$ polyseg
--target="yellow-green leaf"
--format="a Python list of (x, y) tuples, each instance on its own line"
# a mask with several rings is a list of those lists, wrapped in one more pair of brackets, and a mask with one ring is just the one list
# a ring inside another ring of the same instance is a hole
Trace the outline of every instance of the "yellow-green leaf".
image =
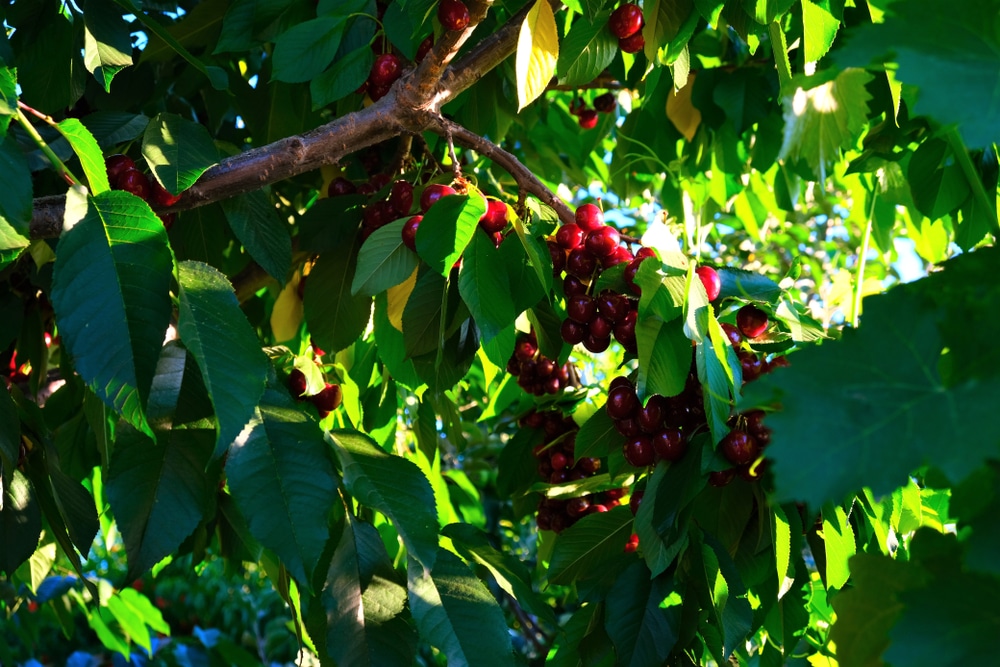
[(558, 31), (552, 10), (547, 0), (536, 0), (534, 7), (530, 10), (521, 27), (516, 56), (516, 71), (519, 111), (539, 97), (545, 89), (555, 72), (559, 53)]

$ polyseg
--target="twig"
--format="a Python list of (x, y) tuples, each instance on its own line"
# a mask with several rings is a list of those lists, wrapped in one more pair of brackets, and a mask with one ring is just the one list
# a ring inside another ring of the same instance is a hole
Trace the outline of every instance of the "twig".
[(455, 180), (458, 181), (462, 178), (462, 170), (455, 151), (453, 134), (450, 131), (446, 129), (445, 134), (450, 157), (452, 164), (453, 175)]
[(47, 158), (55, 171), (70, 185), (80, 185), (79, 181), (51, 149), (31, 123), (23, 111), (27, 111), (37, 116), (51, 125), (57, 125), (50, 117), (39, 112), (19, 101), (17, 119), (25, 130)]
[(532, 194), (555, 210), (563, 224), (575, 222), (575, 216), (566, 203), (557, 196), (514, 156), (495, 144), (454, 122), (438, 116), (430, 129), (444, 136), (450, 133), (455, 141), (488, 157), (511, 175), (522, 191)]

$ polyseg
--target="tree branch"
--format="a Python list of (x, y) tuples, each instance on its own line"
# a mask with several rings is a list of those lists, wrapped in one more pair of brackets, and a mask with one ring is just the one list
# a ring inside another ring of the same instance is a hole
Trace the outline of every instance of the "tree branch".
[[(349, 154), (396, 136), (415, 135), (429, 129), (439, 133), (452, 132), (458, 143), (482, 152), (513, 175), (520, 185), (554, 208), (564, 220), (573, 219), (569, 209), (513, 156), (463, 127), (449, 121), (446, 126), (438, 111), (439, 107), (470, 87), (514, 52), (521, 26), (532, 4), (525, 6), (496, 31), (478, 43), (459, 59), (452, 60), (492, 5), (492, 0), (471, 3), (472, 22), (467, 30), (447, 32), (420, 65), (397, 82), (385, 97), (365, 109), (350, 113), (306, 133), (285, 138), (226, 159), (204, 173), (195, 185), (185, 192), (178, 203), (168, 208), (154, 207), (155, 212), (165, 214), (184, 211), (257, 190), (263, 187), (337, 162)], [(29, 233), (33, 239), (58, 237), (62, 230), (65, 196), (38, 197), (35, 201)], [(550, 0), (555, 8), (562, 3)]]
[(489, 158), (509, 173), (514, 179), (522, 191), (532, 194), (555, 210), (563, 224), (575, 223), (575, 215), (572, 210), (514, 156), (495, 144), (469, 130), (465, 127), (439, 116), (435, 120), (431, 130), (443, 136), (451, 135), (457, 143), (474, 150)]

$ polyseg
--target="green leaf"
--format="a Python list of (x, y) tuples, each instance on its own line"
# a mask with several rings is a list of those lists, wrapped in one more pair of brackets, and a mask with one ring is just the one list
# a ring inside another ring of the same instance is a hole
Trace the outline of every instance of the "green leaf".
[(566, 583), (599, 575), (603, 569), (617, 560), (623, 553), (624, 547), (632, 531), (632, 517), (629, 508), (625, 506), (620, 506), (603, 513), (588, 514), (575, 524), (561, 533), (556, 542), (550, 561), (548, 574), (550, 582), (554, 584)]
[(20, 426), (16, 406), (8, 391), (0, 391), (0, 510), (2, 510), (5, 493), (8, 488), (19, 459), (21, 440)]
[(275, 552), (300, 586), (307, 588), (328, 540), (327, 517), (334, 501), (337, 483), (322, 432), (316, 423), (284, 393), (268, 389), (265, 393), (256, 417), (229, 450), (226, 471), (231, 492), (254, 537), (265, 547)]
[[(952, 480), (962, 480), (985, 459), (995, 458), (1000, 431), (989, 396), (1000, 390), (995, 356), (983, 337), (1000, 306), (1000, 291), (990, 278), (997, 251), (987, 249), (964, 255), (946, 264), (944, 271), (866, 300), (861, 329), (846, 329), (841, 340), (796, 352), (792, 365), (754, 383), (754, 394), (761, 399), (771, 390), (783, 408), (766, 419), (773, 433), (767, 456), (773, 459), (778, 498), (803, 500), (815, 508), (828, 501), (841, 502), (845, 495), (868, 485), (876, 497), (906, 483), (909, 473), (927, 462), (936, 465)], [(974, 296), (968, 290), (973, 283), (982, 286)], [(957, 443), (943, 448), (942, 442)]]
[(197, 362), (218, 421), (218, 436), (214, 456), (221, 456), (240, 433), (253, 416), (258, 402), (263, 394), (268, 368), (267, 359), (262, 352), (256, 335), (241, 309), (231, 284), (225, 276), (212, 267), (199, 262), (183, 261), (178, 266), (179, 298), (178, 330), (180, 337)]
[(18, 113), (17, 98), (17, 89), (16, 70), (12, 68), (0, 66), (0, 139), (5, 138), (10, 122)]
[(271, 276), (282, 285), (286, 282), (291, 265), (292, 247), (287, 225), (282, 221), (267, 194), (259, 190), (244, 195), (224, 200), (221, 206), (233, 233), (253, 259)]
[(333, 65), (313, 78), (310, 83), (310, 91), (314, 110), (326, 106), (343, 98), (357, 90), (367, 79), (374, 61), (374, 55), (371, 48), (367, 44), (337, 59)]
[(933, 220), (942, 218), (956, 209), (969, 198), (971, 190), (963, 172), (955, 162), (955, 157), (944, 140), (938, 139), (929, 139), (921, 144), (910, 158), (907, 174), (913, 201), (919, 211)]
[(840, 27), (840, 20), (833, 15), (828, 8), (811, 0), (803, 0), (801, 4), (802, 10), (804, 54), (805, 62), (817, 62), (828, 52)]
[(694, 510), (692, 501), (705, 485), (706, 479), (701, 473), (701, 459), (702, 447), (694, 445), (680, 461), (668, 465), (662, 462), (658, 464), (648, 482), (643, 500), (636, 515), (634, 531), (639, 537), (646, 563), (654, 576), (666, 570), (688, 542), (688, 522)]
[(146, 115), (115, 111), (97, 111), (84, 117), (81, 121), (95, 138), (102, 149), (129, 142), (142, 135), (149, 122), (149, 119)]
[(0, 269), (14, 261), (29, 244), (29, 225), (32, 213), (32, 186), (31, 175), (26, 158), (12, 135), (0, 141), (0, 181), (6, 185), (0, 189)]
[(347, 348), (364, 332), (371, 318), (372, 298), (368, 295), (353, 295), (350, 291), (351, 280), (356, 275), (360, 238), (348, 239), (343, 248), (322, 253), (309, 274), (304, 299), (305, 315), (313, 340), (324, 350), (331, 353)]
[(171, 113), (160, 113), (149, 122), (143, 137), (142, 153), (155, 177), (166, 190), (176, 195), (192, 186), (203, 173), (218, 162), (219, 156), (211, 136), (204, 126)]
[(272, 33), (283, 16), (298, 3), (294, 0), (234, 0), (227, 9), (223, 22), (223, 28), (213, 54), (244, 51), (258, 45), (268, 37), (268, 33)]
[(437, 551), (437, 521), (433, 491), (427, 479), (416, 465), (400, 457), (391, 455), (378, 448), (372, 440), (359, 432), (335, 431), (330, 434), (342, 466), (345, 486), (358, 502), (382, 512), (392, 521), (410, 555), (428, 569), (433, 567)]
[(616, 429), (612, 420), (605, 409), (600, 409), (594, 412), (580, 428), (576, 435), (574, 452), (577, 458), (592, 457), (605, 457), (613, 450), (620, 449), (624, 444), (624, 437)]
[(575, 21), (561, 45), (557, 67), (561, 83), (572, 87), (590, 83), (609, 66), (619, 51), (618, 41), (607, 28), (607, 19), (610, 12), (603, 12), (590, 20), (586, 19)]
[(801, 81), (799, 87), (783, 98), (785, 125), (785, 136), (780, 155), (783, 159), (804, 159), (821, 180), (825, 180), (827, 166), (839, 158), (842, 150), (853, 146), (865, 128), (868, 112), (868, 102), (871, 98), (865, 87), (873, 77), (862, 69), (846, 69), (831, 80), (822, 81), (807, 89), (801, 86), (817, 82)]
[(448, 288), (447, 282), (439, 275), (431, 270), (425, 270), (418, 276), (416, 284), (403, 310), (402, 321), (406, 354), (410, 357), (432, 353), (440, 349), (443, 343), (441, 334), (442, 328), (442, 317), (446, 316), (444, 311)]
[(59, 122), (57, 126), (59, 132), (70, 144), (74, 152), (80, 160), (90, 187), (91, 194), (97, 195), (110, 189), (104, 158), (96, 140), (87, 128), (78, 120), (74, 118), (68, 118)]
[(326, 641), (329, 654), (340, 665), (378, 666), (411, 663), (416, 650), (415, 634), (402, 616), (407, 600), (407, 589), (396, 582), (393, 568), (377, 530), (369, 524), (359, 522), (348, 514), (330, 567), (322, 597), (327, 613)]
[[(693, 25), (688, 32), (683, 29), (691, 18), (698, 18), (692, 0), (648, 0), (644, 5), (645, 24), (642, 30), (645, 42), (645, 54), (650, 63), (658, 62), (657, 54), (661, 47), (669, 46), (674, 39), (686, 41), (685, 36), (690, 37)], [(678, 48), (672, 46), (670, 51), (676, 53)], [(682, 86), (683, 82), (678, 80), (677, 85)]]
[(452, 195), (440, 198), (426, 213), (417, 229), (416, 238), (417, 254), (434, 270), (442, 276), (447, 276), (466, 248), (478, 226), (478, 222), (486, 210), (485, 200), (479, 195)]
[(401, 283), (411, 276), (419, 264), (419, 258), (402, 243), (401, 232), (406, 220), (397, 220), (375, 231), (362, 245), (357, 260), (357, 270), (352, 281), (351, 294), (358, 295), (373, 296)]
[(41, 512), (36, 502), (28, 479), (19, 471), (14, 471), (10, 486), (2, 490), (3, 504), (0, 514), (0, 537), (4, 546), (0, 553), (0, 570), (9, 577), (13, 575), (14, 571), (35, 552), (42, 530), (42, 521)]
[(345, 18), (338, 16), (322, 16), (299, 24), (277, 37), (274, 44), (272, 78), (276, 80), (294, 83), (309, 81), (321, 73), (333, 60), (339, 48), (344, 31)]
[(511, 554), (499, 551), (490, 544), (487, 534), (468, 524), (449, 524), (441, 533), (452, 540), (455, 547), (466, 560), (477, 563), (487, 568), (499, 586), (523, 608), (535, 616), (547, 627), (555, 627), (557, 623), (555, 615), (552, 610), (532, 588), (531, 578), (521, 561)]
[(128, 562), (126, 580), (130, 581), (140, 576), (163, 558), (173, 553), (204, 519), (209, 509), (218, 481), (206, 475), (205, 468), (212, 454), (214, 433), (207, 430), (183, 429), (161, 434), (156, 443), (135, 432), (119, 432), (111, 460), (106, 489), (108, 500), (123, 536)]
[(91, 0), (87, 5), (83, 18), (85, 26), (84, 53), (84, 62), (86, 67), (102, 85), (106, 92), (110, 92), (110, 85), (113, 78), (121, 69), (132, 64), (132, 47), (130, 33), (130, 27), (123, 18), (121, 9), (110, 0)]
[(144, 408), (172, 309), (169, 293), (172, 276), (172, 259), (163, 225), (144, 201), (126, 192), (109, 191), (88, 199), (75, 188), (67, 194), (64, 228), (53, 271), (51, 298), (64, 345), (72, 356), (75, 369), (99, 397), (135, 427), (149, 434)]
[(850, 576), (848, 561), (856, 552), (855, 537), (853, 529), (842, 507), (828, 502), (822, 509), (823, 529), (823, 537), (825, 548), (826, 566), (825, 581), (828, 588), (837, 589), (842, 588)]
[(782, 296), (781, 288), (770, 278), (759, 273), (735, 268), (724, 267), (717, 270), (721, 282), (720, 299), (732, 297), (756, 301), (762, 301), (774, 303)]
[(643, 396), (658, 394), (665, 396), (675, 396), (683, 391), (691, 368), (692, 354), (691, 340), (687, 338), (679, 322), (675, 321), (665, 323), (656, 318), (649, 318), (640, 321), (636, 329), (636, 334), (639, 362), (639, 373), (637, 383), (637, 391)]
[(486, 667), (516, 665), (504, 616), (497, 602), (479, 579), (475, 577), (466, 564), (449, 551), (442, 548), (437, 550), (433, 568), (428, 571), (425, 564), (412, 557), (407, 563), (410, 608), (422, 639), (442, 652), (450, 664), (482, 666)]
[(847, 31), (847, 44), (836, 51), (835, 60), (841, 66), (874, 66), (881, 69), (884, 62), (894, 62), (895, 79), (920, 89), (912, 109), (917, 114), (932, 116), (944, 125), (957, 125), (966, 145), (973, 148), (987, 147), (996, 141), (998, 113), (1000, 106), (1000, 37), (994, 24), (998, 8), (995, 0), (972, 0), (954, 5), (927, 0), (914, 0), (890, 6), (881, 23), (860, 25)]
[(656, 667), (664, 663), (678, 640), (680, 628), (680, 598), (674, 590), (673, 579), (664, 575), (651, 579), (648, 569), (642, 561), (636, 561), (617, 578), (614, 588), (607, 598), (604, 625), (615, 647), (619, 665), (634, 667)]
[(464, 257), (459, 279), (459, 291), (482, 334), (483, 342), (489, 342), (516, 319), (517, 315), (511, 293), (504, 257), (494, 244), (491, 238), (484, 233), (474, 233)]

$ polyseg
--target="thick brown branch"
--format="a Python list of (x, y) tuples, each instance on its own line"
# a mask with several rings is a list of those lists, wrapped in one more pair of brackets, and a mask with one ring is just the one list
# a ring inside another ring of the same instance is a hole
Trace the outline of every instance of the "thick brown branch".
[(565, 224), (575, 222), (575, 215), (566, 204), (514, 156), (500, 147), (460, 125), (439, 116), (430, 129), (444, 136), (451, 135), (455, 142), (472, 149), (489, 158), (512, 176), (521, 190), (532, 194), (555, 210), (561, 221)]

